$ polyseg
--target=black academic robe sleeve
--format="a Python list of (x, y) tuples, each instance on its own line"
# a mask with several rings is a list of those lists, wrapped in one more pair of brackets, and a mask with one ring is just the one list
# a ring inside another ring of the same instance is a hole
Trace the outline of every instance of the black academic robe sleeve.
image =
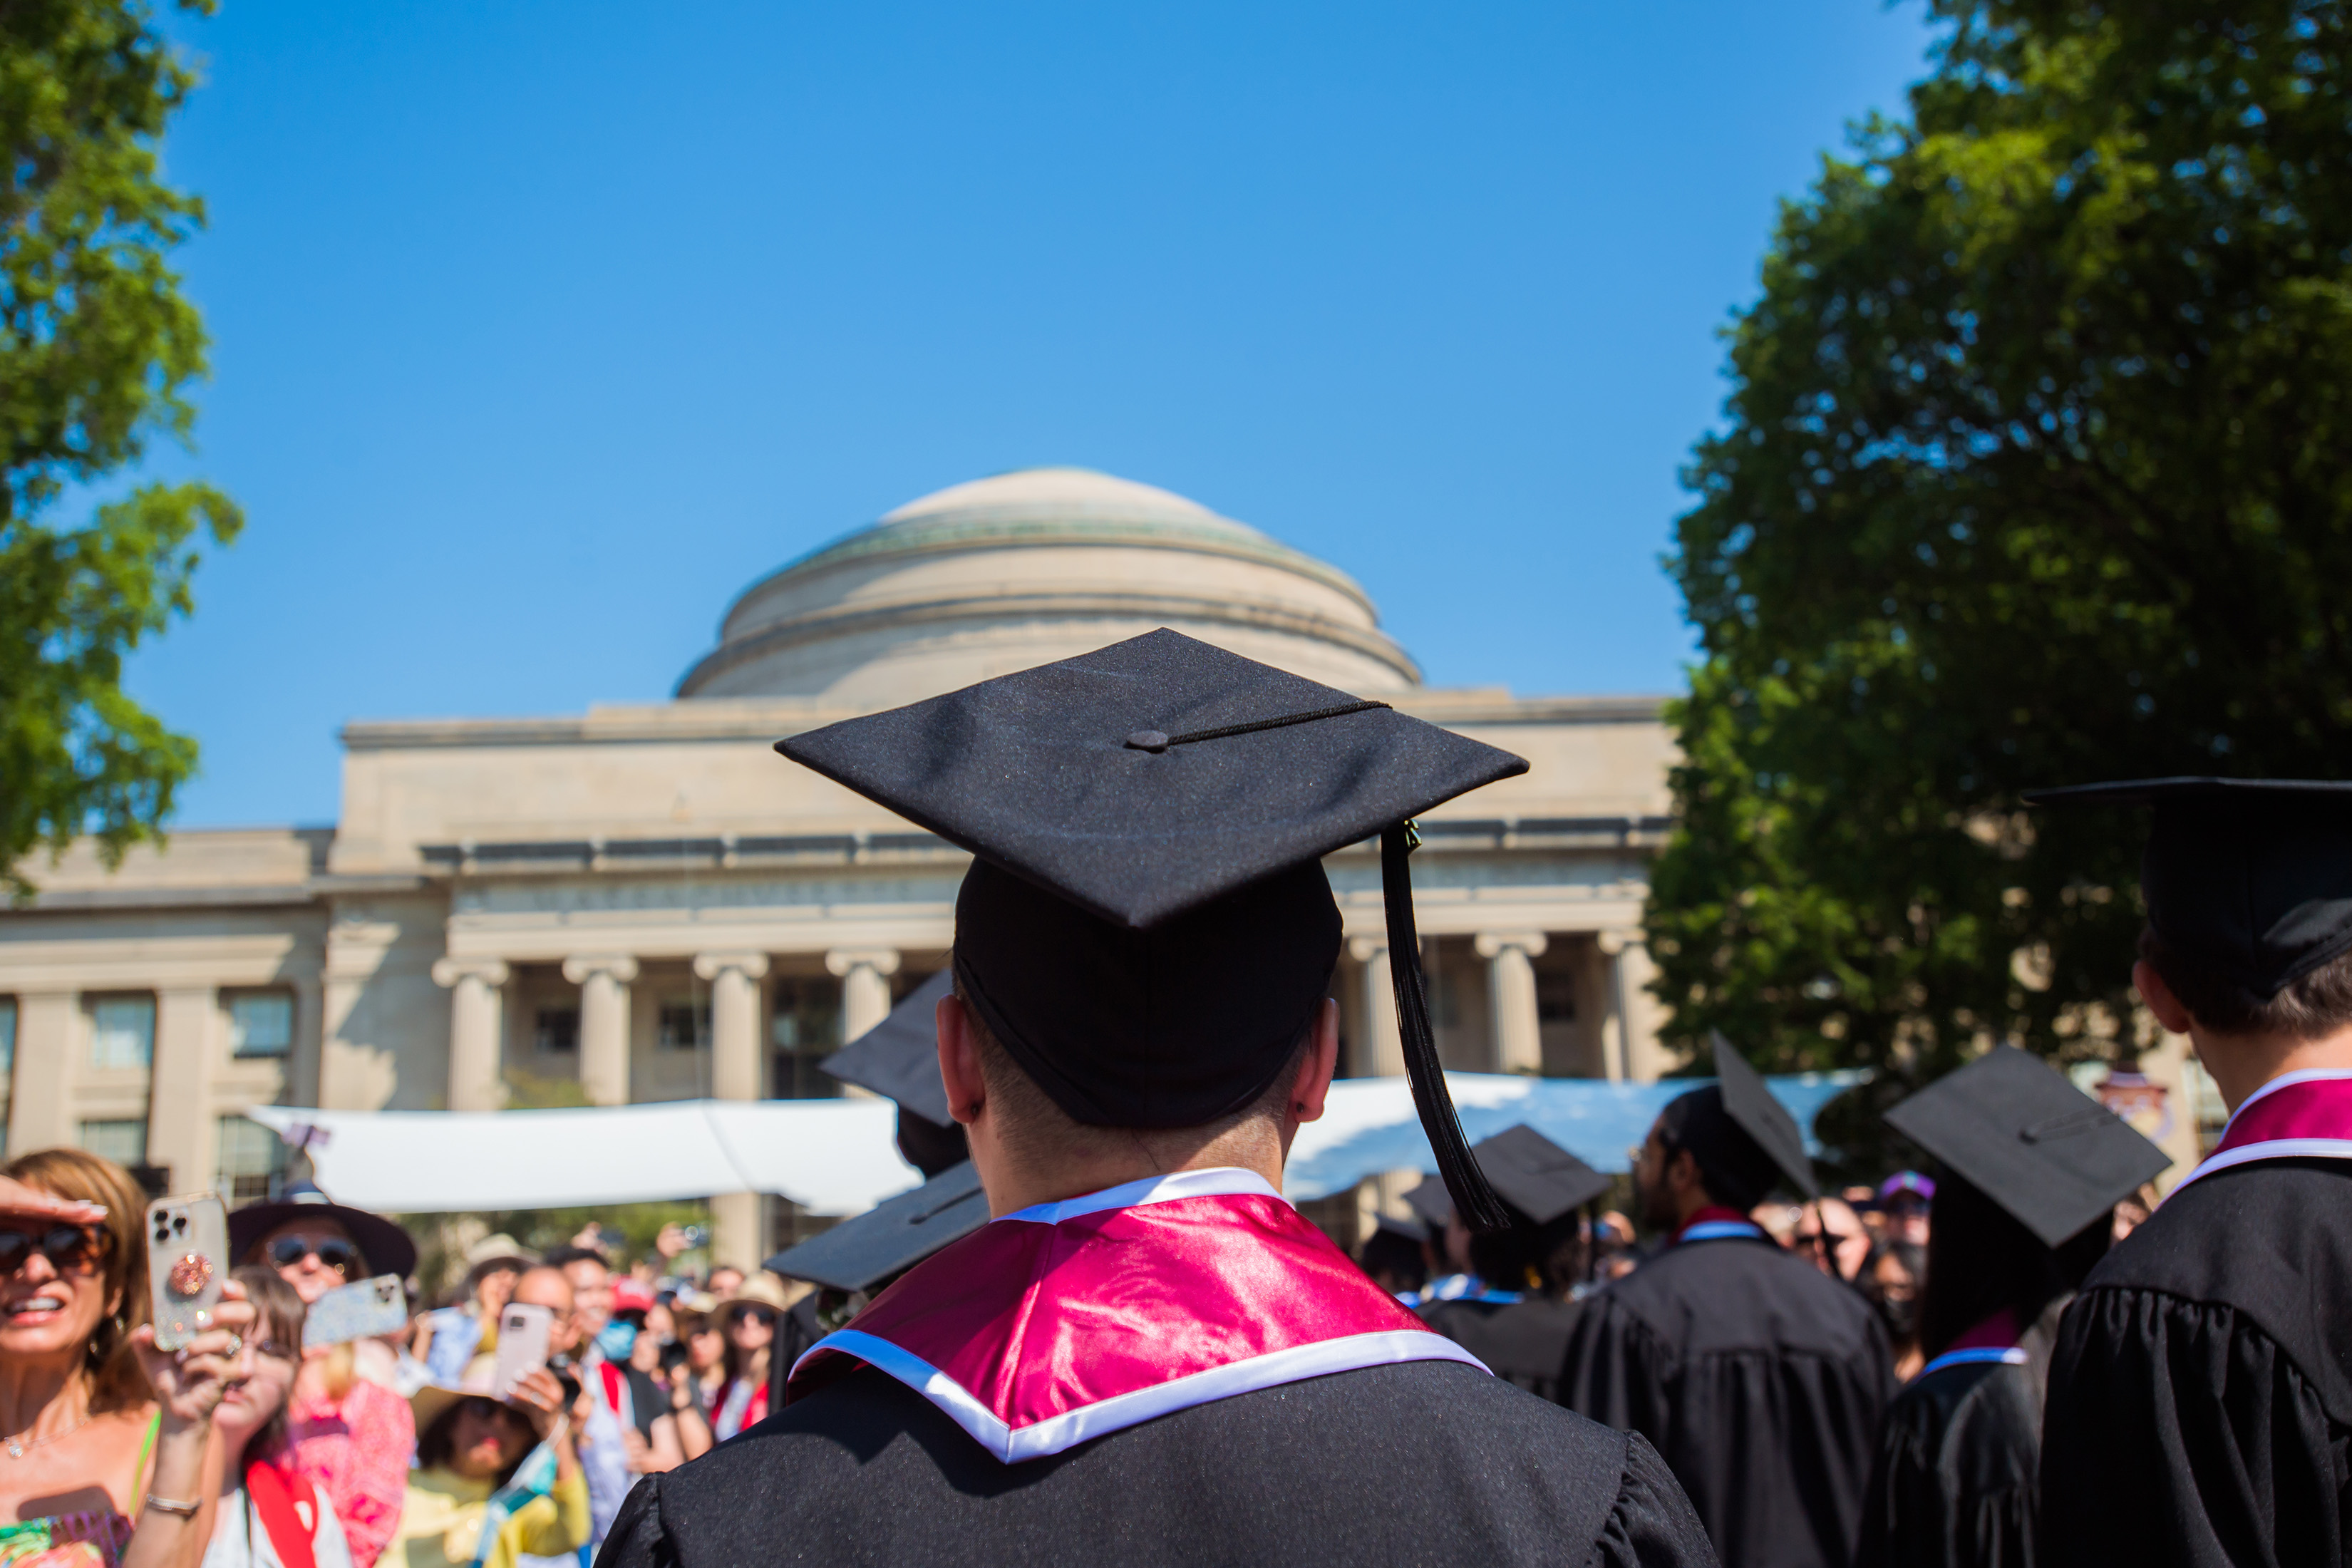
[[(2275, 1342), (2236, 1308), (2150, 1289), (2087, 1289), (2066, 1313), (2053, 1362), (2041, 1468), (2044, 1560), (2062, 1564), (2128, 1563), (2134, 1568), (2228, 1568), (2239, 1564), (2344, 1568), (2352, 1542), (2352, 1459), (2346, 1428), (2331, 1421), (2320, 1395)], [(2340, 1298), (2320, 1310), (2352, 1311)]]
[(1927, 1375), (1906, 1387), (1889, 1408), (1864, 1506), (1856, 1568), (2034, 1568), (2038, 1401), (2027, 1368), (1993, 1363), (1953, 1366)]

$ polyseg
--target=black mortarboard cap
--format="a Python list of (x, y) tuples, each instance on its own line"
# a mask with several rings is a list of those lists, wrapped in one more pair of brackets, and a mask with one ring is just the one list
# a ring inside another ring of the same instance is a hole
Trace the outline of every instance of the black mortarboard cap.
[(1443, 1181), (1436, 1178), (1426, 1178), (1415, 1187), (1402, 1194), (1403, 1203), (1423, 1220), (1432, 1235), (1442, 1235), (1449, 1225), (1454, 1211), (1452, 1200)]
[(952, 973), (943, 969), (908, 994), (880, 1023), (817, 1065), (836, 1079), (869, 1089), (932, 1123), (943, 1126), (953, 1121), (939, 1067), (935, 1016), (936, 1004), (951, 989)]
[(1886, 1121), (1976, 1188), (2050, 1246), (2056, 1247), (2098, 1219), (2172, 1163), (2164, 1152), (2043, 1062), (2014, 1047), (2001, 1046), (1904, 1100), (1885, 1113)]
[(1524, 1122), (1474, 1144), (1473, 1152), (1491, 1185), (1527, 1221), (1541, 1226), (1598, 1197), (1610, 1187), (1611, 1180)]
[(1445, 1089), (1430, 1028), (1406, 867), (1412, 816), (1470, 789), (1527, 771), (1522, 758), (1164, 628), (1088, 654), (779, 742), (777, 750), (975, 854), (959, 897), (953, 961), (960, 992), (999, 1042), (1065, 1110), (1086, 1124), (1147, 1128), (1199, 1125), (1244, 1108), (1270, 1084), (1317, 1014), (1339, 952), (1340, 928), (1320, 857), (1377, 835), (1381, 842), (1391, 972), (1407, 1066), (1418, 1109), (1457, 1207), (1475, 1226), (1496, 1229), (1508, 1218), (1476, 1171)]
[(1801, 1131), (1792, 1115), (1771, 1094), (1762, 1077), (1718, 1031), (1711, 1034), (1712, 1053), (1724, 1114), (1808, 1200), (1821, 1195)]
[(950, 1245), (973, 1233), (990, 1219), (989, 1206), (975, 1167), (968, 1160), (937, 1175), (912, 1192), (905, 1193), (769, 1258), (763, 1267), (776, 1274), (847, 1291), (870, 1291)]
[(1390, 1232), (1416, 1243), (1429, 1241), (1432, 1233), (1429, 1226), (1417, 1218), (1381, 1214), (1377, 1219), (1376, 1230)]
[(2273, 1000), (2285, 985), (2352, 949), (2352, 782), (2173, 777), (2029, 791), (2023, 798), (2040, 807), (2086, 805), (2154, 807), (2140, 877), (2149, 923), (2168, 946), (2219, 970), (2262, 1001)]

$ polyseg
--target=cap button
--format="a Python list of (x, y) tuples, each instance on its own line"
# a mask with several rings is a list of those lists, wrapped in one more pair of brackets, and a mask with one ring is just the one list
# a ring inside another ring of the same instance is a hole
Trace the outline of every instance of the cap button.
[(1141, 730), (1129, 734), (1125, 742), (1127, 747), (1154, 753), (1164, 752), (1170, 744), (1169, 738), (1164, 732), (1154, 730)]

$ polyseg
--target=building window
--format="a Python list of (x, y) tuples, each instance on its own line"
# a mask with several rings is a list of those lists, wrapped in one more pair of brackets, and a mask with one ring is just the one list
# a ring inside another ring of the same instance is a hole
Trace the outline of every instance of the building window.
[(534, 1047), (542, 1054), (572, 1053), (578, 1049), (580, 1013), (577, 1007), (538, 1008), (535, 1019)]
[(1535, 973), (1538, 1020), (1540, 1024), (1570, 1024), (1577, 1018), (1576, 976), (1564, 969), (1538, 967)]
[(152, 996), (103, 997), (91, 1003), (91, 1066), (99, 1070), (146, 1070), (152, 1066), (155, 1010)]
[(142, 1166), (146, 1163), (147, 1121), (142, 1118), (84, 1121), (79, 1123), (79, 1142), (83, 1150), (127, 1167)]
[(817, 1062), (841, 1046), (840, 984), (828, 978), (783, 977), (773, 985), (772, 1095), (777, 1099), (838, 1098), (841, 1093), (841, 1083), (818, 1068)]
[(288, 1147), (275, 1131), (240, 1115), (224, 1115), (217, 1120), (218, 1168), (215, 1187), (231, 1207), (272, 1197), (280, 1187), (288, 1163)]
[(294, 1000), (289, 992), (262, 991), (231, 994), (227, 1005), (232, 1052), (236, 1058), (280, 1058), (289, 1054), (292, 1043)]
[(709, 1037), (709, 1011), (708, 1004), (690, 1000), (664, 1001), (657, 1009), (656, 1049), (691, 1052), (706, 1044)]
[(17, 1005), (14, 998), (0, 997), (0, 1094), (5, 1094), (7, 1080), (12, 1072), (17, 1025)]

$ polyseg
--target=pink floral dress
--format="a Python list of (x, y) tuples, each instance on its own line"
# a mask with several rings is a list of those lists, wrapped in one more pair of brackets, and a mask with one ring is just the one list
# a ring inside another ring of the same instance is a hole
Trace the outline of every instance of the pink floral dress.
[(355, 1568), (372, 1568), (395, 1531), (404, 1506), (415, 1435), (411, 1406), (397, 1393), (361, 1378), (340, 1401), (296, 1398), (289, 1406), (289, 1433), (299, 1474), (323, 1489), (343, 1526)]

